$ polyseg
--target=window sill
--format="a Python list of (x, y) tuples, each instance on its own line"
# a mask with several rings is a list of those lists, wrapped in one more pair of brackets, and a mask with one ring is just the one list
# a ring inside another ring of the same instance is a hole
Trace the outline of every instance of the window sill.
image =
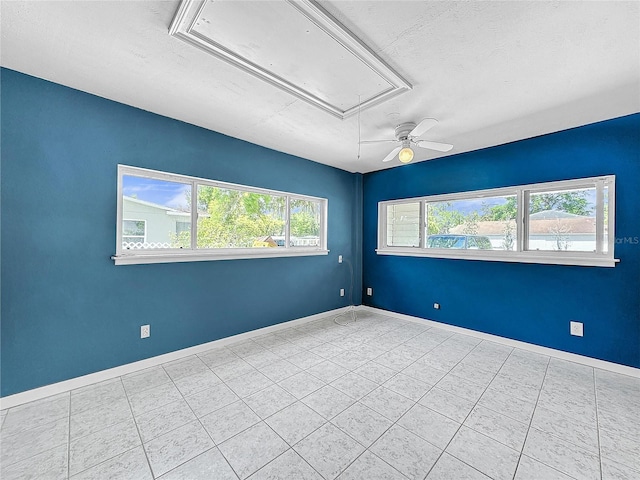
[(614, 267), (620, 260), (602, 256), (573, 255), (555, 255), (551, 252), (546, 253), (530, 252), (513, 252), (509, 254), (498, 252), (487, 253), (475, 251), (463, 254), (459, 252), (449, 252), (440, 250), (436, 252), (422, 249), (402, 248), (387, 248), (383, 249), (376, 249), (377, 255), (412, 256), (419, 257), (490, 261), (520, 263), (528, 263), (583, 266), (604, 267)]
[(110, 258), (118, 265), (152, 264), (161, 263), (195, 262), (202, 261), (232, 260), (261, 258), (275, 258), (309, 256), (328, 255), (329, 250), (323, 250), (303, 248), (299, 249), (292, 249), (273, 251), (263, 249), (246, 251), (230, 250), (222, 252), (188, 252), (184, 253), (150, 252), (119, 255), (115, 255)]

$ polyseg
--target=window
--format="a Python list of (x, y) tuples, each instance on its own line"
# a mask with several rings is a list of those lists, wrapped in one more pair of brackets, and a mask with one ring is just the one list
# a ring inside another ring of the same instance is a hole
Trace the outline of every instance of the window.
[(116, 254), (113, 258), (117, 264), (153, 263), (170, 262), (326, 254), (326, 221), (327, 203), (326, 199), (250, 187), (120, 165), (118, 169), (118, 220)]
[(142, 177), (137, 175), (123, 173), (120, 178), (122, 190), (120, 198), (121, 204), (119, 210), (122, 214), (121, 219), (134, 218), (138, 220), (123, 220), (121, 250), (123, 252), (132, 250), (141, 251), (160, 250), (178, 247), (178, 238), (184, 239), (189, 237), (191, 228), (191, 211), (189, 195), (190, 184), (161, 178)]
[(289, 242), (291, 247), (319, 247), (321, 244), (321, 228), (322, 206), (320, 202), (316, 200), (298, 199), (292, 198), (290, 202), (290, 208), (289, 212), (291, 224), (291, 232)]
[(605, 266), (614, 266), (613, 247), (615, 182), (615, 176), (599, 177), (495, 189), (380, 202), (378, 221), (378, 254), (403, 255), (535, 263)]
[(397, 247), (419, 247), (420, 213), (420, 202), (412, 202), (410, 203), (401, 203), (389, 205), (387, 209), (387, 245)]
[(206, 249), (233, 248), (237, 249), (256, 248), (267, 248), (273, 246), (273, 236), (283, 236), (286, 222), (286, 196), (264, 194), (228, 188), (224, 188), (207, 185), (197, 185), (198, 209), (197, 234), (197, 249)]
[(597, 194), (596, 187), (566, 190), (547, 190), (529, 193), (527, 204), (528, 215), (527, 242), (525, 249), (539, 251), (579, 251), (596, 252), (596, 200)]
[(516, 215), (516, 194), (500, 195), (485, 195), (478, 192), (466, 198), (434, 201), (425, 200), (427, 221), (426, 228), (427, 248), (445, 248), (495, 250), (513, 250), (517, 240)]
[(143, 248), (146, 240), (146, 221), (142, 220), (123, 220), (123, 236), (122, 238), (123, 248), (127, 249), (136, 248)]
[(191, 223), (189, 222), (176, 221), (176, 232), (175, 232), (178, 236), (183, 232), (185, 232), (190, 231), (191, 225)]

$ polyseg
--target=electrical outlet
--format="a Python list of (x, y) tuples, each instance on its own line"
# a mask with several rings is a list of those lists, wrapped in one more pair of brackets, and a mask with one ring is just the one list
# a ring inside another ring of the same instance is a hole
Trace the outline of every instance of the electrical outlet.
[(372, 296), (373, 295), (373, 291), (371, 287), (368, 287), (367, 290), (367, 294), (368, 296)]
[(339, 255), (338, 258), (338, 263), (342, 263), (343, 262), (343, 258), (342, 255)]
[(344, 297), (345, 293), (345, 289), (343, 288), (341, 288), (340, 291), (340, 296), (343, 297)]
[(150, 325), (144, 325), (140, 327), (140, 337), (142, 338), (146, 338), (150, 337)]
[(583, 327), (583, 323), (579, 322), (570, 321), (570, 331), (571, 335), (576, 336), (583, 337), (584, 333)]
[(438, 303), (434, 303), (433, 306), (434, 309), (440, 309), (440, 304)]

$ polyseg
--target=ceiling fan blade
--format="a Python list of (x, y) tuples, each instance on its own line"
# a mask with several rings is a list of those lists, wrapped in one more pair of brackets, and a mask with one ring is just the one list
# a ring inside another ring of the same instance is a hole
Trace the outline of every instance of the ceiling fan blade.
[(387, 140), (378, 140), (362, 141), (358, 142), (362, 145), (363, 144), (388, 143), (395, 143), (398, 141), (394, 139), (389, 139)]
[(414, 142), (418, 147), (428, 149), (434, 150), (442, 152), (446, 152), (450, 151), (453, 147), (453, 145), (449, 144), (424, 140), (419, 140)]
[(437, 124), (438, 124), (438, 120), (431, 118), (426, 118), (421, 121), (409, 134), (409, 136), (414, 137), (418, 137), (425, 133)]
[(398, 154), (402, 147), (400, 146), (399, 146), (395, 148), (381, 161), (386, 162), (390, 161)]

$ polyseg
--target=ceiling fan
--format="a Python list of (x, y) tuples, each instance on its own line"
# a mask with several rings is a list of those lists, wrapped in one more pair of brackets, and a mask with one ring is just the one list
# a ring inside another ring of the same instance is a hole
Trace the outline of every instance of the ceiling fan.
[(453, 145), (444, 143), (422, 140), (418, 138), (436, 125), (438, 121), (432, 118), (426, 118), (421, 121), (417, 125), (412, 122), (405, 123), (398, 125), (395, 129), (395, 139), (381, 140), (361, 141), (360, 144), (389, 143), (399, 143), (400, 145), (394, 148), (382, 161), (385, 162), (391, 161), (397, 155), (401, 163), (408, 163), (412, 161), (414, 154), (412, 146), (444, 152), (447, 152), (453, 148)]

